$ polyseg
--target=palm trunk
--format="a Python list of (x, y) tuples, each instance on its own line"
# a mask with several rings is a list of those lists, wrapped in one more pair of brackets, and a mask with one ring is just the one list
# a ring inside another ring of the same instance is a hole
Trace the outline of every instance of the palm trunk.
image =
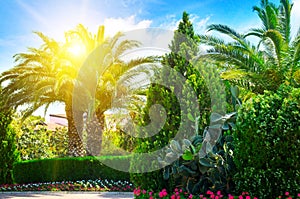
[(95, 114), (91, 117), (93, 118), (89, 118), (86, 124), (87, 126), (87, 149), (88, 155), (97, 156), (99, 156), (101, 152), (102, 144), (102, 137), (104, 125), (104, 115), (100, 118), (95, 115), (97, 114)]
[(80, 115), (80, 111), (78, 114), (74, 115), (72, 107), (72, 105), (68, 105), (66, 104), (65, 110), (67, 119), (68, 121), (68, 135), (69, 139), (68, 146), (68, 155), (71, 156), (75, 157), (80, 156), (84, 156), (85, 154), (85, 152), (82, 140), (80, 136), (80, 135), (82, 132), (82, 127), (83, 117), (81, 113)]

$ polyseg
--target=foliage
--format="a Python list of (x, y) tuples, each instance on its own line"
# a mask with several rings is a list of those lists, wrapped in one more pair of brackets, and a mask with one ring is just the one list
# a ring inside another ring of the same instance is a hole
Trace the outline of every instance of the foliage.
[(104, 179), (111, 180), (125, 180), (129, 181), (129, 173), (116, 170), (108, 166), (111, 162), (116, 161), (124, 167), (129, 169), (129, 159), (125, 156), (109, 156), (93, 157), (88, 156), (84, 157), (75, 157), (57, 158), (49, 159), (31, 160), (19, 162), (14, 164), (13, 175), (14, 173), (14, 181), (17, 183), (37, 183), (48, 182), (65, 181), (88, 180)]
[(19, 154), (16, 145), (15, 134), (16, 134), (14, 129), (11, 125), (11, 118), (12, 112), (9, 110), (4, 110), (3, 107), (3, 100), (4, 100), (1, 95), (0, 98), (0, 184), (5, 183), (12, 183), (12, 173), (13, 163), (19, 160)]
[(67, 129), (65, 128), (58, 128), (54, 131), (48, 130), (44, 119), (39, 116), (31, 116), (27, 118), (23, 121), (20, 117), (16, 116), (15, 115), (12, 125), (16, 131), (16, 137), (17, 147), (20, 153), (21, 159), (24, 160), (40, 159), (47, 158), (62, 157), (67, 155), (68, 144)]
[[(167, 143), (176, 136), (179, 128), (183, 129), (183, 136), (189, 137), (194, 129), (193, 128), (194, 123), (188, 120), (188, 115), (195, 110), (200, 110), (201, 117), (198, 128), (203, 130), (207, 123), (210, 110), (210, 100), (207, 87), (203, 78), (200, 73), (192, 63), (192, 59), (195, 58), (199, 51), (197, 42), (198, 40), (194, 33), (193, 27), (187, 13), (184, 11), (182, 20), (179, 24), (178, 28), (175, 32), (173, 40), (170, 46), (171, 52), (162, 57), (162, 65), (165, 66), (154, 75), (156, 79), (162, 81), (151, 85), (147, 93), (147, 104), (143, 111), (144, 115), (140, 121), (140, 125), (144, 126), (150, 123), (159, 123), (162, 115), (156, 115), (151, 118), (154, 121), (150, 121), (150, 109), (156, 109), (152, 106), (159, 104), (164, 108), (166, 117), (164, 125), (157, 134), (144, 138), (138, 139), (135, 152), (140, 153), (146, 153), (158, 150), (169, 144)], [(169, 182), (162, 179), (162, 170), (152, 172), (142, 171), (138, 174), (132, 174), (131, 179), (135, 185), (147, 189), (160, 189), (165, 188), (172, 189), (172, 178)], [(193, 103), (189, 98), (192, 94), (183, 87), (180, 76), (184, 78), (184, 83), (190, 86), (197, 96), (197, 102)], [(133, 170), (143, 160), (136, 160), (132, 165)], [(141, 135), (148, 135), (149, 131), (145, 132), (141, 131)], [(188, 97), (185, 99), (178, 99), (178, 96)], [(162, 85), (174, 85), (169, 88)], [(157, 164), (156, 157), (152, 162)], [(154, 125), (155, 130), (160, 128)], [(189, 107), (186, 111), (183, 107)], [(193, 107), (197, 104), (200, 107)], [(192, 117), (196, 117), (193, 113)], [(153, 164), (150, 161), (149, 165)]]
[[(109, 130), (106, 130), (103, 135), (103, 145), (102, 154), (108, 155), (112, 154), (111, 155), (118, 153), (120, 153), (122, 154), (123, 149), (124, 150), (128, 152), (132, 152), (133, 151), (135, 146), (134, 139), (120, 128), (118, 128), (114, 130), (113, 129)], [(122, 149), (118, 152), (118, 148), (120, 149)], [(111, 147), (115, 146), (114, 149)]]
[[(282, 83), (287, 82), (291, 84), (295, 84), (295, 72), (299, 70), (300, 50), (300, 30), (292, 40), (291, 33), (291, 16), (292, 4), (287, 0), (281, 0), (279, 7), (267, 0), (261, 0), (261, 6), (254, 6), (253, 10), (257, 13), (263, 24), (262, 28), (252, 28), (245, 34), (240, 34), (233, 29), (225, 25), (217, 24), (208, 25), (208, 31), (216, 31), (222, 34), (229, 36), (231, 40), (227, 42), (220, 38), (210, 35), (201, 35), (199, 40), (203, 43), (211, 47), (203, 57), (208, 57), (218, 62), (224, 70), (222, 74), (222, 78), (253, 92), (261, 94), (266, 90), (275, 91)], [(258, 37), (260, 43), (256, 44), (252, 43), (246, 37), (253, 36)]]
[(299, 162), (300, 132), (300, 89), (282, 85), (277, 92), (272, 92), (266, 91), (264, 95), (260, 95), (246, 102), (239, 111), (239, 115), (237, 121), (237, 129), (234, 134), (235, 142), (235, 154), (234, 159), (237, 166), (238, 172), (235, 178), (238, 190), (243, 190), (247, 189), (251, 194), (254, 194), (260, 198), (274, 198), (287, 190), (294, 195), (299, 190), (300, 184), (300, 166)]

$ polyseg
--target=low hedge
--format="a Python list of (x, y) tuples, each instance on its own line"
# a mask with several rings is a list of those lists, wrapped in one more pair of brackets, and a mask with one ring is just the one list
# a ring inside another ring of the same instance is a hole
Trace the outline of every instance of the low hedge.
[(88, 180), (102, 179), (115, 180), (130, 180), (130, 176), (128, 172), (119, 171), (112, 168), (103, 163), (104, 162), (117, 161), (118, 165), (122, 164), (123, 168), (129, 168), (130, 164), (130, 160), (129, 157), (119, 156), (114, 156), (92, 157), (86, 156), (88, 157), (70, 157), (62, 158), (44, 159), (24, 161), (15, 163), (13, 169), (13, 174), (14, 182), (19, 184), (26, 183), (50, 182), (65, 181)]

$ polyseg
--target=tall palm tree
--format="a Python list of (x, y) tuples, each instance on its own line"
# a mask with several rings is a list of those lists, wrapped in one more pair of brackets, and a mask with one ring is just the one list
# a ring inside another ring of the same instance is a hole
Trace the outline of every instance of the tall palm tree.
[[(263, 24), (262, 28), (254, 28), (245, 34), (240, 34), (226, 25), (214, 24), (208, 26), (208, 31), (216, 31), (230, 37), (231, 41), (227, 42), (214, 36), (202, 35), (200, 37), (202, 43), (211, 47), (204, 56), (212, 58), (222, 63), (225, 72), (222, 75), (224, 79), (227, 79), (234, 83), (244, 87), (256, 93), (263, 93), (264, 90), (276, 90), (280, 84), (286, 81), (290, 81), (293, 74), (299, 66), (300, 53), (299, 49), (300, 43), (300, 32), (295, 36), (294, 40), (291, 40), (290, 31), (291, 28), (290, 21), (292, 6), (288, 0), (281, 0), (278, 7), (266, 0), (261, 0), (261, 7), (255, 6), (253, 8), (257, 13)], [(252, 44), (246, 37), (253, 36), (260, 38), (260, 42), (256, 45)]]
[[(130, 61), (123, 61), (122, 56), (129, 50), (137, 47), (141, 44), (136, 41), (126, 40), (122, 40), (123, 33), (117, 33), (114, 37), (108, 38), (98, 47), (99, 49), (90, 54), (90, 55), (85, 62), (83, 68), (78, 77), (78, 86), (75, 91), (77, 99), (72, 99), (78, 102), (75, 105), (85, 112), (89, 112), (86, 122), (87, 144), (87, 149), (90, 155), (99, 155), (101, 150), (102, 141), (102, 137), (105, 121), (105, 112), (112, 108), (113, 100), (121, 96), (115, 96), (115, 94), (125, 93), (130, 96), (136, 95), (136, 91), (132, 93), (133, 89), (129, 89), (129, 86), (121, 83), (118, 80), (122, 79), (122, 82), (129, 81), (133, 84), (140, 86), (144, 86), (146, 82), (142, 82), (134, 80), (133, 76), (137, 74), (144, 73), (149, 74), (150, 72), (156, 66), (149, 64), (154, 61), (154, 57), (144, 57), (128, 60)], [(106, 55), (99, 59), (97, 55), (98, 50), (103, 54)], [(89, 100), (95, 100), (95, 104), (90, 104)], [(91, 96), (91, 98), (86, 96)]]
[[(65, 104), (66, 115), (68, 122), (69, 150), (69, 154), (73, 156), (81, 156), (85, 155), (85, 151), (83, 145), (80, 135), (83, 128), (83, 114), (84, 110), (78, 109), (73, 106), (73, 90), (75, 85), (78, 84), (78, 74), (81, 66), (88, 54), (101, 44), (105, 44), (105, 49), (101, 54), (95, 55), (97, 60), (105, 59), (108, 53), (113, 56), (119, 55), (126, 50), (137, 46), (138, 43), (134, 41), (126, 41), (119, 43), (120, 34), (116, 35), (113, 39), (104, 39), (104, 27), (100, 26), (98, 30), (98, 34), (94, 35), (90, 33), (80, 24), (76, 29), (66, 33), (66, 41), (63, 43), (59, 43), (54, 40), (49, 38), (41, 33), (36, 33), (44, 42), (40, 48), (29, 48), (28, 53), (22, 53), (15, 55), (15, 61), (19, 63), (13, 68), (1, 74), (0, 82), (9, 81), (3, 90), (3, 94), (8, 95), (7, 106), (17, 108), (23, 105), (27, 105), (24, 116), (25, 117), (29, 115), (39, 108), (43, 106), (47, 109), (49, 105), (55, 102), (61, 102)], [(83, 44), (86, 53), (80, 57), (72, 57), (68, 49), (74, 40), (79, 41)], [(113, 57), (113, 61), (108, 67), (118, 65), (118, 57)], [(115, 55), (110, 53), (115, 51)], [(96, 71), (90, 71), (95, 73)]]

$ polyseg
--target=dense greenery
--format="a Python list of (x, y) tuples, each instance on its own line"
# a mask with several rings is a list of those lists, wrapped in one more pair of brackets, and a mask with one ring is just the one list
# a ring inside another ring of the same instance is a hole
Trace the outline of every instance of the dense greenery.
[(282, 85), (277, 92), (267, 92), (263, 95), (260, 95), (246, 102), (239, 111), (239, 116), (237, 120), (237, 129), (234, 135), (236, 143), (234, 157), (239, 172), (236, 178), (236, 182), (238, 190), (246, 190), (260, 198), (273, 198), (279, 195), (284, 191), (288, 191), (293, 194), (299, 191), (300, 183), (300, 165), (299, 161), (300, 155), (299, 151), (300, 143), (300, 89), (290, 87)]
[(3, 106), (4, 99), (3, 96), (0, 96), (0, 184), (5, 183), (12, 183), (12, 175), (13, 163), (19, 160), (19, 153), (18, 153), (16, 144), (15, 139), (16, 134), (14, 129), (11, 125), (12, 116), (12, 112), (9, 110), (3, 110), (2, 106)]
[(13, 173), (15, 183), (29, 183), (66, 181), (87, 180), (103, 179), (112, 180), (125, 180), (129, 181), (129, 173), (119, 171), (111, 168), (103, 163), (104, 162), (108, 164), (112, 161), (118, 161), (124, 168), (129, 167), (129, 161), (128, 157), (108, 156), (94, 157), (72, 157), (47, 159), (33, 160), (18, 162), (14, 164)]
[(67, 130), (66, 128), (58, 128), (54, 130), (49, 130), (46, 124), (44, 119), (38, 116), (31, 116), (25, 119), (24, 121), (19, 117), (15, 115), (13, 120), (12, 125), (16, 132), (16, 140), (17, 148), (20, 153), (21, 159), (24, 160), (38, 159), (60, 157), (67, 156), (68, 143)]
[[(150, 121), (149, 112), (153, 105), (158, 104), (162, 106), (165, 110), (166, 116), (166, 120), (164, 125), (158, 133), (148, 138), (139, 139), (135, 152), (140, 153), (144, 153), (159, 150), (168, 144), (178, 133), (180, 128), (183, 131), (181, 137), (191, 137), (194, 124), (188, 118), (189, 113), (194, 117), (200, 117), (199, 129), (203, 130), (208, 123), (208, 119), (210, 110), (210, 100), (208, 92), (204, 79), (196, 68), (192, 63), (192, 59), (196, 57), (199, 52), (197, 43), (198, 39), (194, 32), (192, 24), (187, 13), (184, 11), (182, 19), (176, 31), (170, 48), (171, 52), (163, 57), (162, 63), (164, 67), (154, 75), (160, 81), (150, 86), (147, 96), (147, 104), (144, 110), (145, 115), (140, 124), (145, 125), (149, 123), (159, 123), (161, 119), (161, 115), (156, 115), (151, 118), (154, 121)], [(148, 189), (157, 189), (168, 188), (173, 189), (171, 181), (165, 181), (162, 177), (162, 170), (152, 172), (139, 174), (132, 174), (131, 178), (135, 185)], [(193, 104), (192, 93), (181, 84), (188, 84), (193, 90), (198, 100)], [(132, 165), (133, 170), (136, 164), (140, 164), (140, 160), (136, 160)], [(139, 132), (146, 136), (149, 132)], [(198, 110), (197, 114), (192, 111)], [(180, 81), (184, 78), (184, 82)], [(158, 128), (154, 124), (154, 128)], [(152, 161), (157, 162), (157, 160)]]

